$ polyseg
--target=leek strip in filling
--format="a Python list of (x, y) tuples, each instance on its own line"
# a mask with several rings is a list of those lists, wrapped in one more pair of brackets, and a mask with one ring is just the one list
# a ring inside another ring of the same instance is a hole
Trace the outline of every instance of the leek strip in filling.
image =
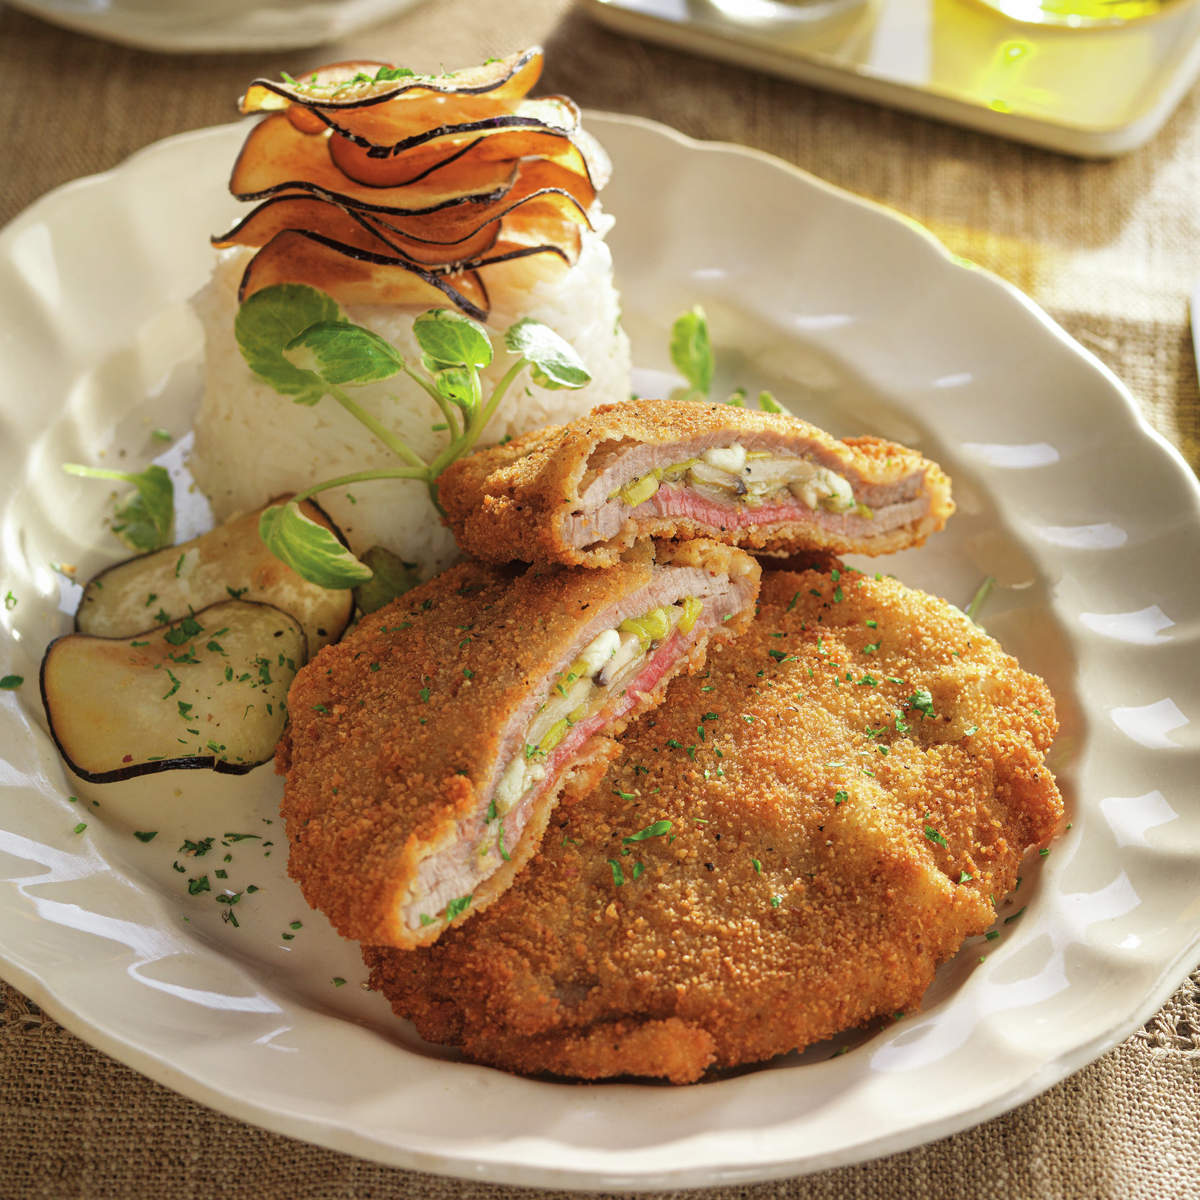
[(871, 511), (856, 501), (850, 484), (844, 477), (803, 457), (783, 455), (764, 451), (748, 451), (738, 442), (730, 446), (707, 449), (701, 456), (650, 471), (627, 482), (608, 495), (609, 500), (619, 499), (633, 509), (649, 500), (663, 483), (685, 483), (707, 498), (721, 502), (735, 501), (750, 507), (794, 498), (813, 510), (820, 508), (836, 513), (854, 511), (870, 519)]

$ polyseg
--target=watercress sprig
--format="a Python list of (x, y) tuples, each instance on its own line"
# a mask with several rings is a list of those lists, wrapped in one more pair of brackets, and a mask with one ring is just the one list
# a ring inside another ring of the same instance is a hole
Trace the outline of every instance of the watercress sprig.
[[(672, 327), (669, 345), (671, 361), (690, 386), (682, 398), (693, 401), (703, 401), (709, 398), (715, 371), (715, 358), (710, 339), (706, 315), (702, 307), (697, 305), (677, 318)], [(785, 412), (769, 391), (761, 390), (758, 396), (759, 408), (766, 412), (779, 413)], [(724, 402), (739, 407), (744, 406), (746, 395), (745, 388), (736, 388)]]
[(128, 548), (136, 552), (150, 552), (171, 544), (174, 522), (174, 503), (173, 484), (166, 469), (158, 465), (151, 465), (141, 472), (125, 472), (70, 463), (65, 463), (62, 469), (71, 475), (130, 483), (136, 489), (117, 504), (112, 531)]
[[(311, 582), (330, 588), (354, 587), (372, 578), (372, 567), (357, 559), (329, 530), (303, 516), (299, 503), (325, 490), (378, 479), (412, 479), (424, 481), (439, 512), (437, 482), (447, 465), (473, 450), (511, 385), (527, 368), (534, 383), (546, 389), (581, 388), (592, 377), (570, 345), (546, 325), (526, 317), (506, 330), (505, 347), (517, 358), (486, 396), (480, 371), (493, 363), (494, 351), (487, 329), (469, 317), (450, 309), (434, 309), (417, 316), (412, 329), (423, 356), (415, 367), (385, 338), (348, 320), (332, 297), (304, 284), (280, 284), (257, 291), (240, 306), (234, 333), (244, 359), (255, 374), (298, 404), (313, 406), (328, 396), (364, 426), (404, 464), (354, 473), (312, 485), (286, 503), (269, 507), (260, 520), (260, 534), (274, 554)], [(428, 461), (359, 404), (347, 390), (404, 374), (427, 393), (443, 415), (447, 444)]]

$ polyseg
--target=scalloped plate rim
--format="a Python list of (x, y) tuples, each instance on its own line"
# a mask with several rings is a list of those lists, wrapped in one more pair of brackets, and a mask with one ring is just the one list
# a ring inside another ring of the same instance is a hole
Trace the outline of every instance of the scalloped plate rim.
[[(318, 1143), (399, 1166), (498, 1182), (597, 1190), (622, 1186), (643, 1189), (763, 1180), (816, 1171), (892, 1153), (965, 1129), (1029, 1100), (1124, 1039), (1163, 1005), (1200, 949), (1200, 929), (1167, 963), (1159, 963), (1156, 986), (1146, 992), (1134, 1011), (1106, 1032), (1044, 1064), (1024, 1081), (987, 1102), (929, 1124), (914, 1124), (840, 1150), (796, 1160), (639, 1170), (631, 1173), (617, 1169), (582, 1176), (570, 1168), (484, 1156), (468, 1160), (395, 1144), (385, 1144), (350, 1130), (325, 1126), (307, 1114), (262, 1108), (180, 1069), (126, 1035), (103, 1027), (56, 999), (49, 982), (32, 967), (1, 951), (5, 975), (64, 1027), (150, 1077), (200, 1101), (282, 1134), (306, 1137)], [(688, 152), (716, 152), (750, 156), (839, 202), (872, 211), (906, 228), (947, 265), (966, 268), (996, 287), (1032, 315), (1060, 349), (1078, 357), (1103, 378), (1137, 433), (1153, 442), (1190, 483), (1193, 505), (1200, 511), (1200, 488), (1181, 453), (1147, 423), (1129, 390), (1095, 356), (1075, 342), (1043, 309), (1006, 281), (973, 265), (966, 267), (930, 233), (881, 204), (852, 195), (766, 153), (727, 143), (698, 141), (653, 121), (611, 114), (588, 113), (592, 121), (630, 126), (652, 136), (667, 137)], [(10, 236), (50, 211), (63, 197), (119, 177), (130, 165), (151, 159), (166, 146), (225, 135), (245, 128), (244, 122), (181, 134), (144, 148), (111, 170), (68, 183), (39, 199), (0, 231), (0, 251), (6, 250)]]

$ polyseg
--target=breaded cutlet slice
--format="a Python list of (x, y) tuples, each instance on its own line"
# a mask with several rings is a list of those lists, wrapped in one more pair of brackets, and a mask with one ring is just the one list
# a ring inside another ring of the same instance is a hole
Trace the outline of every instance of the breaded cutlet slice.
[(487, 561), (549, 561), (596, 566), (611, 563), (638, 538), (706, 536), (768, 554), (784, 555), (811, 548), (876, 555), (916, 546), (942, 527), (954, 509), (949, 480), (939, 467), (911, 449), (870, 436), (839, 440), (798, 418), (720, 404), (643, 399), (603, 406), (567, 425), (546, 427), (456, 461), (441, 476), (438, 495), (461, 548)]
[(450, 925), (484, 909), (506, 888), (537, 847), (553, 804), (569, 778), (593, 783), (617, 748), (613, 737), (630, 719), (660, 702), (670, 677), (701, 665), (709, 639), (729, 640), (750, 623), (760, 570), (749, 554), (723, 545), (698, 541), (677, 546), (642, 543), (624, 560), (604, 570), (533, 568), (521, 572), (464, 562), (380, 610), (298, 672), (288, 697), (290, 723), (277, 755), (277, 769), (286, 776), (282, 809), (290, 845), (289, 872), (343, 936), (402, 947), (430, 943)]
[(1049, 840), (1063, 811), (1060, 794), (1042, 758), (1058, 728), (1048, 690), (955, 607), (893, 581), (834, 568), (764, 574), (758, 618), (744, 636), (711, 652), (705, 671), (674, 681), (664, 704), (625, 731), (618, 756), (596, 787), (571, 793), (556, 811), (538, 854), (508, 892), (478, 919), (418, 952), (366, 949), (372, 982), (426, 1039), (461, 1047), (467, 1058), (518, 1072), (579, 1077), (660, 1076), (680, 1084), (698, 1079), (706, 1070), (765, 1060), (882, 1016), (917, 1008), (938, 964), (991, 925), (1027, 847)]

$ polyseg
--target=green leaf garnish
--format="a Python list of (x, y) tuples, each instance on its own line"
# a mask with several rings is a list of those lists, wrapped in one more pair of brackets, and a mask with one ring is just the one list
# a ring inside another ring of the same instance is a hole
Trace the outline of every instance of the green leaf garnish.
[(379, 68), (372, 82), (381, 82), (392, 81), (403, 78), (413, 77), (416, 73), (411, 69), (404, 67), (389, 67), (385, 66)]
[(656, 822), (636, 833), (622, 839), (624, 844), (641, 842), (651, 838), (663, 836), (672, 829), (672, 820), (664, 819)]
[(929, 841), (942, 846), (948, 848), (948, 843), (943, 835), (931, 825), (925, 825), (924, 830), (924, 834)]
[(700, 306), (694, 306), (691, 310), (677, 318), (672, 327), (669, 347), (671, 359), (676, 368), (696, 391), (707, 397), (711, 388), (714, 370), (714, 358), (709, 337), (706, 315)]
[(517, 322), (507, 330), (505, 341), (508, 349), (526, 359), (530, 365), (533, 381), (542, 387), (553, 390), (558, 388), (579, 389), (591, 381), (591, 375), (569, 343), (545, 324), (528, 317)]
[(989, 595), (996, 581), (994, 576), (989, 575), (985, 577), (977, 589), (972, 599), (965, 610), (965, 614), (974, 622), (978, 614)]
[(259, 532), (262, 539), (275, 555), (305, 578), (326, 588), (348, 588), (365, 582), (372, 577), (371, 568), (362, 563), (324, 526), (313, 521), (303, 514), (293, 499), (284, 505), (274, 505), (264, 511), (259, 521)]
[(235, 335), (240, 351), (252, 371), (282, 394), (292, 396), (298, 404), (315, 405), (329, 391), (323, 380), (312, 371), (295, 365), (285, 357), (284, 350), (300, 335), (312, 326), (342, 320), (341, 310), (332, 298), (315, 288), (298, 284), (280, 284), (257, 291), (241, 304), (235, 322)]
[(141, 472), (122, 472), (68, 463), (63, 465), (63, 471), (76, 476), (120, 481), (132, 484), (136, 490), (116, 506), (113, 533), (129, 548), (138, 552), (147, 552), (163, 548), (171, 543), (174, 518), (174, 500), (173, 485), (166, 468), (153, 464)]
[(413, 323), (413, 332), (427, 360), (426, 364), (431, 370), (449, 367), (485, 367), (493, 361), (493, 349), (486, 330), (477, 322), (461, 313), (446, 309), (433, 309), (419, 315)]
[(405, 561), (381, 546), (373, 546), (364, 553), (361, 560), (373, 573), (371, 578), (355, 588), (355, 598), (359, 608), (364, 613), (374, 612), (400, 595), (417, 585), (418, 579), (415, 565)]
[(477, 408), (480, 402), (481, 394), (478, 375), (475, 370), (462, 366), (440, 366), (426, 357), (425, 364), (430, 371), (434, 387), (441, 397), (468, 413)]
[[(675, 367), (690, 385), (690, 390), (683, 398), (687, 400), (703, 400), (708, 398), (715, 373), (715, 357), (711, 343), (706, 315), (700, 305), (678, 317), (672, 327), (669, 344), (670, 357)], [(768, 390), (759, 390), (758, 405), (762, 411), (780, 415), (786, 411)], [(736, 387), (724, 401), (728, 406), (746, 407), (747, 392), (745, 387)]]
[(290, 341), (285, 348), (285, 358), (292, 366), (317, 376), (330, 385), (365, 384), (391, 378), (404, 368), (405, 361), (388, 341), (368, 329), (341, 321), (326, 321), (308, 326)]

